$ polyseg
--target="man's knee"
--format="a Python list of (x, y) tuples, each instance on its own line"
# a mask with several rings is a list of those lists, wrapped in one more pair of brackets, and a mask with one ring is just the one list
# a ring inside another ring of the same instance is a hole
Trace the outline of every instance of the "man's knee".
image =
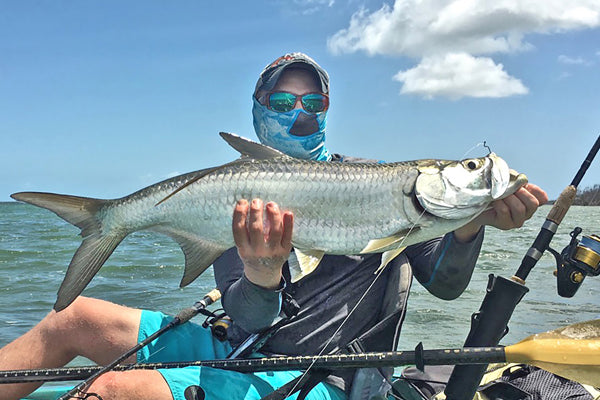
[(62, 335), (66, 332), (71, 330), (74, 328), (80, 328), (94, 323), (92, 320), (94, 313), (89, 312), (93, 304), (93, 299), (80, 296), (71, 304), (66, 308), (59, 312), (51, 311), (41, 323), (41, 327), (50, 333), (58, 333)]
[(58, 312), (52, 311), (38, 326), (44, 338), (53, 343), (61, 343), (64, 351), (74, 355), (83, 355), (99, 363), (105, 363), (110, 361), (120, 353), (136, 344), (140, 311), (125, 307), (102, 300), (80, 296), (66, 308)]
[(124, 386), (126, 382), (119, 378), (122, 373), (116, 372), (108, 372), (95, 379), (92, 383), (85, 391), (88, 395), (94, 394), (99, 395), (101, 399), (105, 400), (114, 399), (118, 399), (120, 395), (130, 390)]
[(131, 370), (133, 371), (115, 372), (108, 372), (100, 376), (89, 386), (85, 392), (89, 394), (96, 394), (103, 400), (133, 400), (140, 399), (173, 400), (171, 392), (167, 384), (159, 372), (151, 370)]

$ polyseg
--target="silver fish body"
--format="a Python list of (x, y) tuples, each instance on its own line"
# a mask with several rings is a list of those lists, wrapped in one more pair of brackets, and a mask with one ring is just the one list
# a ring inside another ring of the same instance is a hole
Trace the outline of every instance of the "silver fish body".
[(459, 161), (425, 160), (391, 163), (345, 163), (298, 160), (261, 145), (233, 135), (224, 135), (225, 139), (244, 155), (240, 159), (222, 166), (179, 176), (153, 185), (120, 199), (102, 200), (35, 192), (15, 193), (13, 198), (46, 208), (82, 229), (83, 243), (75, 254), (59, 291), (55, 309), (62, 310), (79, 295), (124, 237), (138, 230), (151, 230), (168, 235), (178, 242), (185, 254), (186, 266), (181, 286), (187, 285), (211, 265), (215, 259), (234, 244), (231, 227), (232, 211), (237, 200), (258, 198), (278, 203), (280, 209), (294, 212), (293, 244), (302, 269), (296, 273), (300, 277), (311, 272), (324, 254), (356, 254), (368, 252), (394, 252), (388, 261), (408, 245), (434, 238), (463, 226), (487, 208), (494, 199), (510, 194), (526, 182), (526, 178), (510, 171), (503, 160), (493, 154), (483, 158)]

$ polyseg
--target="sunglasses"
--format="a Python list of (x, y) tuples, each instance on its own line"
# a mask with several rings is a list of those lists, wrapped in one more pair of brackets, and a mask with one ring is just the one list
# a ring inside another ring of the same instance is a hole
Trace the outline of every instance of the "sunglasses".
[(329, 99), (327, 95), (322, 93), (310, 93), (302, 95), (297, 95), (286, 92), (268, 92), (266, 98), (266, 106), (267, 108), (276, 112), (287, 112), (293, 110), (299, 98), (300, 98), (302, 107), (306, 112), (313, 113), (318, 113), (327, 110), (329, 105)]

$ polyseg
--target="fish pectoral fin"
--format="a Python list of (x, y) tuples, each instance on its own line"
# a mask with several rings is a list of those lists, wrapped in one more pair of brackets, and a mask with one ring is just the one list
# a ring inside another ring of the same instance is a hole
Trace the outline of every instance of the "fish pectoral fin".
[(263, 160), (277, 158), (290, 158), (289, 156), (271, 147), (255, 142), (243, 137), (233, 134), (224, 132), (220, 132), (221, 137), (231, 146), (239, 152), (242, 156), (242, 158), (220, 166), (199, 171), (199, 174), (184, 184), (179, 187), (167, 196), (158, 202), (156, 206), (160, 205), (182, 190), (208, 175), (219, 170), (242, 162), (246, 162), (250, 159), (259, 160)]
[(290, 256), (288, 260), (292, 284), (298, 281), (315, 270), (320, 262), (325, 253), (320, 250), (311, 250), (294, 248), (294, 252)]
[[(398, 248), (401, 243), (411, 231), (411, 230), (407, 229), (398, 232), (390, 236), (382, 238), (369, 240), (369, 242), (363, 250), (361, 250), (360, 254), (381, 252), (385, 251), (389, 249), (394, 249)], [(411, 229), (414, 230), (419, 229), (417, 226)]]
[(204, 170), (197, 171), (196, 175), (186, 182), (177, 188), (172, 192), (168, 195), (155, 204), (155, 206), (158, 206), (172, 197), (179, 192), (206, 176), (212, 173), (230, 165), (236, 162), (235, 160), (234, 162), (215, 167), (203, 169)]
[(403, 252), (406, 247), (402, 247), (400, 248), (387, 251), (382, 254), (381, 263), (377, 270), (373, 273), (377, 274), (381, 271), (395, 258)]
[(185, 261), (184, 274), (180, 283), (180, 287), (184, 287), (188, 285), (204, 272), (226, 249), (218, 247), (213, 244), (197, 238), (191, 238), (171, 233), (167, 233), (180, 245), (185, 257)]
[(289, 156), (273, 148), (240, 136), (234, 134), (223, 132), (219, 132), (220, 136), (232, 147), (236, 150), (243, 156), (249, 157), (256, 160), (260, 160), (284, 157), (288, 158)]
[(104, 235), (97, 234), (85, 238), (73, 257), (69, 266), (65, 277), (59, 289), (54, 307), (55, 311), (61, 311), (73, 302), (81, 293), (126, 235)]

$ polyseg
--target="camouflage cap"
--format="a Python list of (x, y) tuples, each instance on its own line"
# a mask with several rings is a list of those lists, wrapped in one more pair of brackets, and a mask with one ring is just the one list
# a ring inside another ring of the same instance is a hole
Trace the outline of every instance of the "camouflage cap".
[(329, 94), (329, 77), (326, 71), (317, 64), (314, 60), (304, 53), (298, 52), (286, 54), (280, 57), (265, 67), (261, 73), (256, 85), (254, 93), (256, 94), (260, 89), (267, 91), (271, 90), (277, 82), (282, 72), (287, 68), (291, 66), (305, 68), (315, 72), (321, 83), (322, 93)]

